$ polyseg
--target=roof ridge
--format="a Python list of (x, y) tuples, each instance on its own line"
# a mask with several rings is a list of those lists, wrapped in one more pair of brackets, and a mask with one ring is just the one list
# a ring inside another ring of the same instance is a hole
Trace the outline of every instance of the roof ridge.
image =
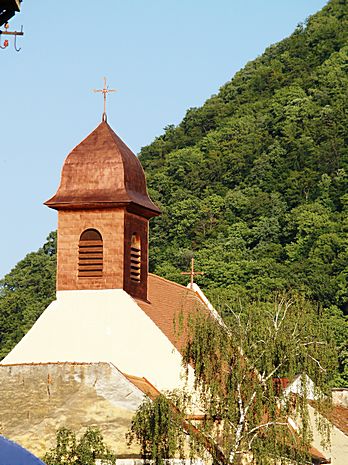
[[(101, 125), (102, 124), (105, 124), (106, 128), (108, 131), (115, 146), (115, 147), (124, 163), (124, 157), (123, 153), (122, 149), (124, 148), (128, 149), (131, 153), (133, 153), (123, 141), (116, 133), (107, 122), (108, 121), (102, 121)], [(123, 166), (122, 172), (123, 182), (125, 186), (126, 184), (126, 173), (124, 168)], [(119, 143), (120, 141), (123, 146), (121, 150), (120, 146), (119, 148)], [(126, 190), (126, 194), (129, 196), (127, 189)]]
[[(192, 292), (198, 299), (196, 292), (188, 287), (160, 276), (153, 273), (149, 273), (149, 276), (152, 276), (169, 283), (174, 285), (185, 290), (189, 292)], [(199, 300), (201, 300), (200, 298)]]
[(59, 361), (57, 362), (32, 362), (12, 363), (4, 364), (0, 362), (0, 366), (2, 367), (6, 367), (27, 366), (38, 366), (57, 365), (84, 365), (105, 364), (110, 364), (111, 362), (104, 361), (94, 362), (87, 362), (63, 361)]
[[(124, 377), (134, 386), (141, 392), (152, 399), (153, 400), (160, 395), (161, 395), (161, 391), (160, 391), (145, 377), (141, 377), (133, 375), (131, 375), (121, 372)], [(143, 387), (142, 384), (146, 384), (144, 385), (151, 389), (150, 390)], [(151, 390), (153, 391), (151, 394)], [(138, 382), (139, 384), (136, 383)]]
[(127, 145), (123, 140), (112, 128), (107, 122), (103, 122), (99, 124), (105, 124), (113, 140), (113, 141), (119, 150), (118, 143), (120, 142), (124, 147), (125, 148), (135, 156), (136, 156), (133, 152)]
[(76, 149), (81, 145), (105, 122), (101, 122), (87, 135), (68, 152), (67, 156), (66, 156), (64, 161), (63, 164), (64, 166), (65, 161), (75, 150)]

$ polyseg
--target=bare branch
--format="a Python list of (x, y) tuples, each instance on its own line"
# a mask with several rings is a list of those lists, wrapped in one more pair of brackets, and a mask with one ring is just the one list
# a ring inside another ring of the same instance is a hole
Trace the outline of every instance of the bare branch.
[(241, 391), (241, 387), (239, 383), (237, 385), (238, 399), (238, 403), (240, 415), (240, 417), (244, 417), (244, 411), (242, 398)]
[(317, 362), (317, 364), (321, 371), (326, 372), (326, 369), (323, 367), (322, 366), (319, 361), (309, 354), (307, 354), (309, 358), (311, 358), (316, 364)]
[(263, 379), (263, 382), (266, 383), (279, 369), (283, 364), (283, 361), (279, 363), (272, 371), (272, 372), (269, 373), (266, 378)]
[(249, 451), (251, 448), (252, 443), (257, 436), (258, 435), (258, 431), (262, 428), (267, 428), (272, 425), (275, 426), (288, 426), (288, 423), (286, 422), (278, 422), (274, 421), (272, 422), (268, 422), (264, 424), (262, 424), (252, 429), (248, 432), (248, 435), (255, 433), (250, 440), (248, 446)]
[(327, 342), (323, 341), (313, 341), (309, 342), (303, 343), (300, 345), (304, 346), (315, 345), (327, 345)]
[(292, 335), (294, 338), (297, 331), (298, 327), (298, 323), (296, 321), (292, 334)]
[(247, 406), (246, 406), (244, 410), (244, 414), (246, 415), (255, 398), (256, 394), (256, 391), (254, 391)]
[(283, 422), (271, 421), (257, 426), (251, 429), (248, 433), (248, 435), (254, 433), (254, 432), (259, 430), (259, 429), (271, 426), (271, 425), (276, 426), (287, 426), (288, 424), (287, 422)]
[(232, 426), (235, 431), (237, 431), (237, 427), (236, 426), (232, 421), (228, 420), (227, 420), (230, 426)]
[[(289, 309), (292, 305), (293, 303), (292, 299), (287, 301), (283, 299), (281, 299), (281, 301), (277, 304), (276, 305), (276, 310), (274, 320), (273, 318), (274, 326), (274, 327), (277, 333), (279, 330), (287, 315)], [(281, 315), (282, 311), (283, 307), (284, 309), (282, 316)], [(278, 323), (278, 321), (280, 317), (280, 321)]]
[(231, 452), (230, 455), (229, 459), (231, 463), (233, 463), (235, 455), (238, 451), (242, 436), (242, 434), (245, 422), (245, 417), (247, 409), (243, 409), (243, 404), (241, 392), (241, 387), (239, 383), (238, 383), (237, 387), (238, 395), (238, 401), (240, 416), (238, 424), (235, 435), (234, 447)]

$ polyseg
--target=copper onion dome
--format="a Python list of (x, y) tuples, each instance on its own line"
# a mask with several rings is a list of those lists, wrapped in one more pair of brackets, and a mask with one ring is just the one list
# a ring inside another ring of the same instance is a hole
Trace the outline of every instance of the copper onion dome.
[(116, 134), (104, 120), (98, 127), (70, 152), (65, 161), (62, 169), (61, 180), (57, 193), (45, 203), (48, 207), (59, 210), (108, 208), (124, 206), (128, 209), (149, 218), (160, 214), (160, 211), (148, 196), (144, 171), (139, 160), (120, 138)]

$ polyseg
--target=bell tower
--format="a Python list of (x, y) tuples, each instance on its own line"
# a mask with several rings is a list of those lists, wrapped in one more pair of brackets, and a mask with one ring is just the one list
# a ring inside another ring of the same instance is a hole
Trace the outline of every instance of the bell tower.
[(150, 218), (160, 214), (160, 210), (156, 207), (148, 196), (144, 171), (138, 159), (103, 119), (102, 123), (67, 156), (63, 165), (60, 184), (57, 193), (44, 204), (58, 211), (58, 247), (57, 270), (57, 291), (74, 290), (123, 289), (133, 297), (147, 301), (148, 263), (148, 223)]

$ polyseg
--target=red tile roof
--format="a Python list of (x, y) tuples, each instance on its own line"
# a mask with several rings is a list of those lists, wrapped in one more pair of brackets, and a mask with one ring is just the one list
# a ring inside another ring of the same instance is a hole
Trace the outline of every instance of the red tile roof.
[(341, 406), (334, 406), (328, 417), (332, 424), (342, 431), (344, 434), (348, 436), (348, 408)]
[[(329, 411), (325, 412), (321, 412), (330, 423), (334, 426), (343, 432), (344, 434), (348, 436), (348, 408), (341, 405), (333, 405)], [(316, 401), (309, 401), (309, 404), (314, 408), (316, 408)]]
[(331, 463), (331, 459), (326, 457), (319, 451), (315, 447), (311, 446), (309, 449), (309, 453), (312, 459), (312, 463), (315, 464), (329, 464)]
[(186, 287), (170, 281), (153, 274), (149, 274), (148, 281), (148, 297), (149, 303), (137, 299), (137, 303), (167, 337), (178, 350), (182, 351), (185, 340), (185, 333), (179, 336), (175, 328), (178, 324), (178, 320), (181, 312), (185, 319), (193, 312), (199, 311), (210, 312), (206, 306), (194, 291)]
[(277, 378), (273, 378), (273, 382), (275, 386), (280, 390), (278, 391), (282, 390), (287, 389), (285, 388), (289, 385), (289, 381), (290, 382), (288, 378), (280, 377), (275, 377)]

